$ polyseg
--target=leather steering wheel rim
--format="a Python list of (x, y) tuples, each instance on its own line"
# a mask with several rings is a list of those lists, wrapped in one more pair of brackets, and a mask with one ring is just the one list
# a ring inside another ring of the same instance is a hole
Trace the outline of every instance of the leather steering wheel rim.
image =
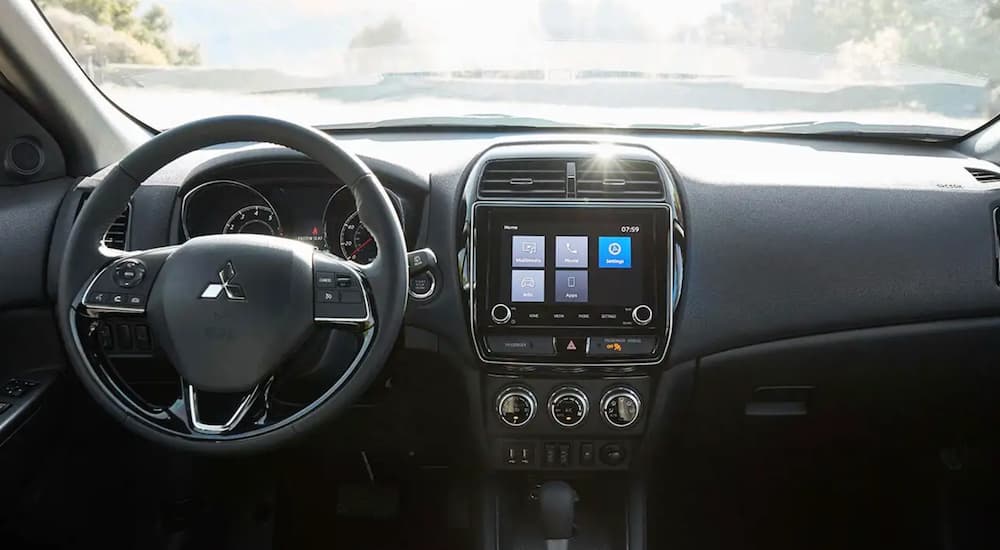
[[(282, 120), (256, 116), (224, 116), (195, 121), (163, 132), (137, 148), (111, 169), (90, 195), (70, 230), (59, 274), (56, 317), (70, 361), (83, 384), (100, 405), (135, 433), (173, 448), (203, 452), (252, 452), (273, 449), (324, 423), (356, 401), (375, 378), (391, 352), (402, 323), (406, 305), (408, 280), (405, 237), (393, 205), (378, 179), (360, 159), (342, 148), (329, 136), (317, 130)], [(207, 147), (234, 142), (263, 142), (277, 144), (300, 152), (325, 167), (351, 191), (357, 204), (359, 218), (376, 240), (380, 252), (374, 262), (362, 268), (372, 295), (377, 322), (371, 328), (370, 340), (356, 360), (356, 366), (320, 399), (299, 414), (264, 429), (226, 438), (201, 435), (188, 437), (162, 430), (126, 405), (97, 374), (80, 341), (76, 319), (86, 285), (115, 259), (98, 245), (107, 226), (125, 209), (138, 186), (157, 171), (182, 155)]]

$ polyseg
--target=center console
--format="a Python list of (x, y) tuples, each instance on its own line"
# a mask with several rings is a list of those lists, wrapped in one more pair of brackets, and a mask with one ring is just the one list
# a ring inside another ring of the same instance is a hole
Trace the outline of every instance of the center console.
[(481, 391), (490, 468), (507, 472), (524, 471), (547, 480), (594, 471), (627, 472), (636, 456), (652, 405), (653, 382), (669, 348), (677, 286), (675, 228), (678, 224), (677, 195), (666, 163), (646, 148), (622, 145), (566, 144), (517, 144), (491, 148), (473, 165), (466, 188), (467, 214), (466, 272), (471, 337), (482, 369)]

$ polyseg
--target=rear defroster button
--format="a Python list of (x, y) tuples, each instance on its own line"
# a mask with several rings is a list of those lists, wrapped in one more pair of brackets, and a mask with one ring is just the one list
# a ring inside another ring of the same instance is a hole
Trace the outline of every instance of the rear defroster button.
[(555, 354), (553, 339), (551, 336), (509, 336), (491, 335), (486, 337), (487, 344), (491, 352), (500, 355), (535, 356), (550, 356)]

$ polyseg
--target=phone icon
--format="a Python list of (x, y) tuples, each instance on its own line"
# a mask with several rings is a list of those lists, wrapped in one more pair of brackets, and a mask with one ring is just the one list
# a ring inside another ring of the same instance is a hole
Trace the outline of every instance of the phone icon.
[(580, 268), (581, 269), (588, 267), (588, 236), (556, 236), (556, 243), (555, 247), (556, 255), (556, 267)]

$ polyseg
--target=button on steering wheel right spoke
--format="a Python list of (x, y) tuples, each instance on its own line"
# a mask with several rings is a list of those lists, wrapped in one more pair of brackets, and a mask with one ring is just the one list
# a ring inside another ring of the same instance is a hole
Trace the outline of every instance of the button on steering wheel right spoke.
[(374, 325), (374, 316), (367, 279), (363, 271), (350, 263), (323, 252), (316, 252), (313, 257), (314, 289), (314, 306), (315, 320), (318, 324), (331, 325), (357, 330), (367, 330)]

